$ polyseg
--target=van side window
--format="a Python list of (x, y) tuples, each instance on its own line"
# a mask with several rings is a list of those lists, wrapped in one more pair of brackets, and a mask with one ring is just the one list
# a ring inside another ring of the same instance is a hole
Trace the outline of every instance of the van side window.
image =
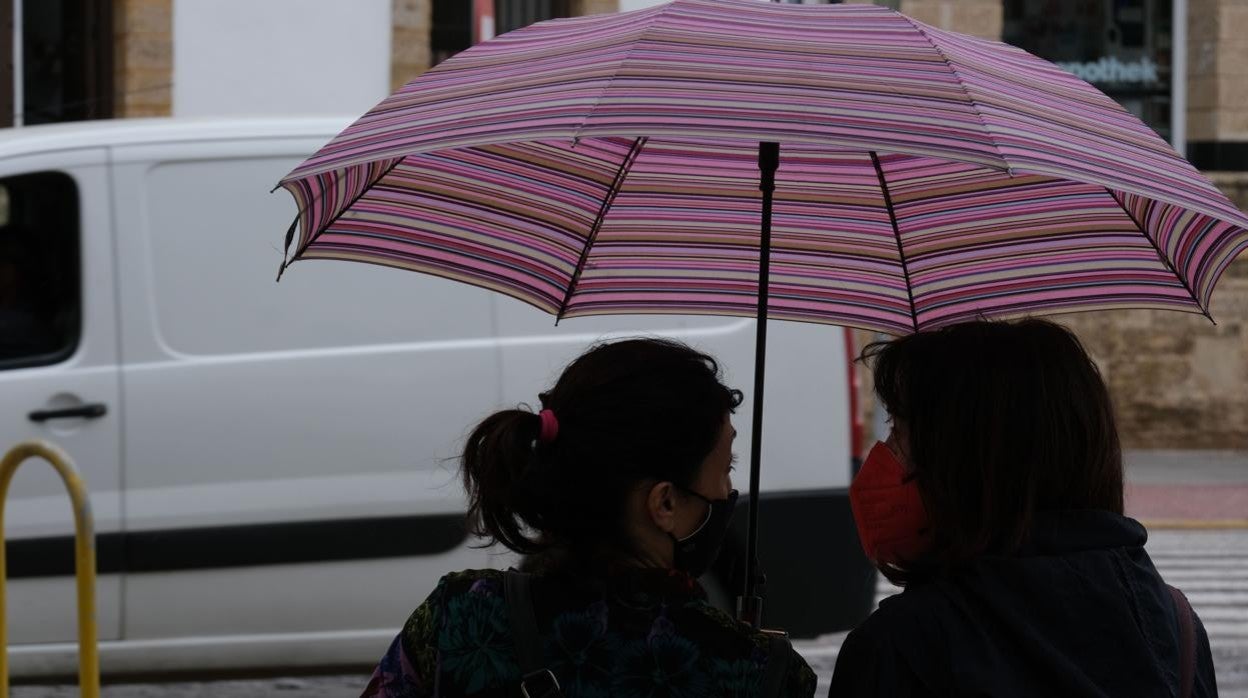
[(71, 177), (60, 172), (43, 172), (0, 179), (0, 370), (56, 363), (70, 356), (78, 344), (81, 320), (79, 214), (77, 187)]

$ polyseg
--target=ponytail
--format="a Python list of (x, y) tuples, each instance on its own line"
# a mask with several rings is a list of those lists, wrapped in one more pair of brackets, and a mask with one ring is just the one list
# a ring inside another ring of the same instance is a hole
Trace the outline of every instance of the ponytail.
[(481, 422), (468, 437), (462, 457), (462, 476), (470, 501), (468, 515), (470, 532), (523, 554), (535, 553), (543, 547), (525, 533), (525, 528), (540, 528), (540, 517), (530, 497), (525, 496), (529, 488), (523, 485), (536, 460), (534, 449), (540, 430), (540, 418), (534, 413), (517, 409), (495, 412)]

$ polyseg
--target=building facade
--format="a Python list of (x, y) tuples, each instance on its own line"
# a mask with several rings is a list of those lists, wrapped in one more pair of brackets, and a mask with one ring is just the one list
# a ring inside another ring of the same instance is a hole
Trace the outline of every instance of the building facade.
[[(661, 0), (303, 0), (0, 0), (0, 17), (22, 28), (10, 37), (15, 60), (0, 80), (0, 117), (13, 116), (3, 125), (89, 118), (189, 115), (361, 113), (391, 90), (478, 39), (544, 18), (641, 9)], [(1009, 41), (1057, 62), (1099, 86), (1173, 142), (1242, 208), (1248, 210), (1248, 0), (877, 0), (928, 24), (987, 38)], [(1064, 316), (1060, 320), (1076, 331), (1099, 363), (1116, 400), (1125, 445), (1140, 448), (1248, 448), (1248, 258), (1231, 264), (1209, 306), (1217, 326), (1200, 316), (1146, 310)]]

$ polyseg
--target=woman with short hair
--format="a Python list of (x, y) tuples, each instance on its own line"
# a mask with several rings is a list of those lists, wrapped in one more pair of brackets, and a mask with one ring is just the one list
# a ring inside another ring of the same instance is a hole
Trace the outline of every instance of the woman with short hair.
[(513, 409), (491, 414), (470, 433), (463, 453), (462, 474), (470, 500), (469, 519), (477, 534), (537, 561), (536, 575), (476, 569), (447, 575), (414, 613), (379, 664), (364, 697), (513, 696), (813, 696), (815, 675), (785, 640), (752, 629), (709, 605), (696, 579), (711, 566), (728, 528), (737, 496), (731, 482), (733, 429), (730, 417), (743, 395), (722, 383), (715, 359), (674, 341), (635, 339), (596, 345), (567, 367), (551, 390), (541, 395), (541, 410)]
[(1016, 322), (969, 322), (869, 346), (863, 356), (874, 363), (875, 388), (893, 423), (889, 440), (875, 446), (851, 486), (851, 502), (864, 550), (886, 577), (903, 587), (848, 636), (838, 655), (830, 696), (1131, 696), (1217, 696), (1208, 636), (1180, 592), (1165, 585), (1145, 550), (1145, 527), (1124, 515), (1122, 456), (1110, 398), (1098, 370), (1073, 333), (1051, 322), (1033, 319)]

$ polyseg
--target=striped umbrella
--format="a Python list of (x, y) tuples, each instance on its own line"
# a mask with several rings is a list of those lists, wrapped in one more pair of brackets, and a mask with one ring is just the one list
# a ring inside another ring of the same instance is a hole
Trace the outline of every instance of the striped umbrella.
[(1248, 243), (1248, 218), (1149, 128), (1093, 87), (1020, 49), (927, 26), (889, 9), (868, 5), (797, 6), (742, 0), (676, 0), (648, 10), (543, 22), (473, 47), (417, 78), (377, 105), (281, 181), (300, 209), (286, 239), (295, 259), (345, 259), (401, 267), (492, 288), (563, 318), (610, 313), (681, 313), (756, 316), (760, 319), (751, 474), (751, 504), (757, 496), (766, 317), (907, 333), (976, 317), (1141, 307), (1204, 313), (1220, 273)]

